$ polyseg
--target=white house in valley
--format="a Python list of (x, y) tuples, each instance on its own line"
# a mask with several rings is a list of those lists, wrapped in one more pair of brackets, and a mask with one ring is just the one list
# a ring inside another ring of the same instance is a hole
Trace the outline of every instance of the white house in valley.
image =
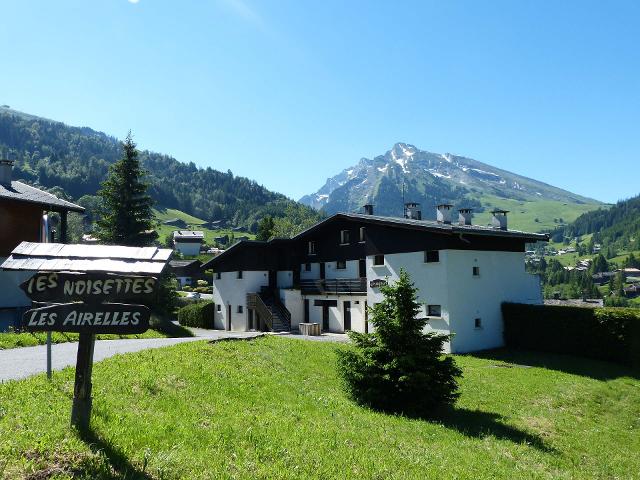
[(174, 249), (185, 256), (195, 256), (199, 255), (202, 244), (204, 240), (204, 231), (178, 230), (173, 232), (173, 237)]
[(406, 270), (418, 289), (423, 316), (429, 320), (426, 329), (454, 335), (446, 350), (459, 353), (496, 347), (503, 345), (501, 306), (502, 302), (542, 303), (540, 279), (525, 272), (525, 244), (548, 240), (548, 235), (507, 230), (507, 211), (493, 211), (493, 226), (471, 225), (471, 209), (461, 209), (455, 222), (451, 218), (451, 205), (438, 205), (437, 221), (422, 220), (417, 204), (409, 204), (405, 218), (375, 216), (371, 206), (365, 207), (365, 214), (338, 213), (290, 239), (278, 239), (265, 242), (243, 240), (203, 266), (214, 270), (213, 293), (216, 309), (214, 321), (217, 328), (236, 331), (255, 330), (296, 330), (300, 322), (318, 322), (324, 332), (370, 331), (366, 308), (382, 300), (380, 286), (397, 279), (401, 270)]

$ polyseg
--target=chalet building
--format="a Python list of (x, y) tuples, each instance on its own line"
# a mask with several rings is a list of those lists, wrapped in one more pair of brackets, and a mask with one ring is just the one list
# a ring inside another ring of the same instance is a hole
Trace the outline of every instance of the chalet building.
[(198, 281), (196, 280), (204, 279), (203, 272), (201, 268), (202, 262), (196, 259), (194, 260), (171, 260), (169, 263), (169, 269), (175, 276), (181, 287), (188, 286), (192, 286)]
[[(37, 242), (41, 240), (41, 223), (44, 212), (58, 212), (60, 216), (59, 234), (55, 241), (62, 243), (67, 243), (67, 220), (68, 212), (84, 212), (84, 208), (56, 197), (48, 193), (20, 182), (12, 180), (13, 161), (7, 160), (0, 160), (0, 264), (10, 255), (11, 251), (23, 241)], [(5, 271), (0, 270), (0, 332), (19, 321), (22, 310), (31, 305), (30, 301), (19, 288), (19, 284), (31, 276), (31, 272)]]
[(173, 232), (173, 241), (175, 250), (186, 256), (195, 256), (199, 255), (202, 244), (204, 240), (204, 232), (202, 231), (179, 230)]
[(503, 344), (501, 306), (504, 301), (542, 304), (540, 278), (525, 272), (525, 244), (548, 240), (548, 235), (507, 230), (507, 211), (494, 210), (492, 226), (476, 226), (471, 223), (471, 209), (459, 209), (459, 218), (452, 222), (450, 205), (438, 205), (437, 221), (424, 221), (415, 203), (405, 208), (405, 218), (374, 216), (372, 206), (365, 206), (365, 214), (338, 213), (290, 239), (239, 242), (202, 266), (213, 271), (213, 294), (216, 307), (214, 322), (216, 328), (238, 331), (253, 330), (296, 330), (301, 322), (318, 322), (324, 332), (371, 331), (366, 308), (382, 300), (381, 286), (398, 278), (401, 269), (407, 270), (417, 288), (422, 309), (420, 315), (428, 319), (427, 330), (454, 335), (446, 350), (453, 352), (465, 352), (496, 347)]

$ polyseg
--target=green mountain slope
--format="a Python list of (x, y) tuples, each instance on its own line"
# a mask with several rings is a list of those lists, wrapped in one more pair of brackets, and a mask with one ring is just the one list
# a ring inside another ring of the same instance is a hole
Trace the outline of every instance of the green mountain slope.
[[(16, 111), (5, 107), (0, 107), (0, 154), (16, 159), (13, 178), (46, 188), (59, 187), (76, 200), (85, 195), (94, 195), (107, 174), (109, 165), (120, 157), (121, 151), (118, 139), (85, 127), (73, 127), (57, 122)], [(233, 225), (255, 230), (258, 220), (265, 215), (283, 217), (290, 214), (291, 210), (302, 211), (305, 215), (318, 216), (313, 210), (301, 205), (281, 194), (270, 191), (253, 180), (209, 168), (199, 168), (193, 163), (182, 163), (169, 156), (144, 150), (139, 157), (149, 173), (150, 192), (157, 204), (176, 209), (205, 220), (224, 220)]]

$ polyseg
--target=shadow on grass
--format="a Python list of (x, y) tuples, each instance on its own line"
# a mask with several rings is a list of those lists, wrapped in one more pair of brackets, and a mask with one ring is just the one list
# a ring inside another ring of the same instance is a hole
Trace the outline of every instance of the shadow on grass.
[(170, 337), (193, 337), (194, 335), (190, 330), (178, 324), (173, 322), (169, 317), (161, 316), (154, 313), (151, 318), (150, 327), (159, 331)]
[(538, 367), (591, 378), (604, 381), (622, 377), (640, 378), (640, 372), (624, 365), (610, 362), (569, 355), (537, 351), (504, 348), (471, 353), (466, 356), (490, 360), (494, 360), (508, 363), (507, 367), (521, 368), (526, 367)]
[(104, 456), (112, 472), (99, 472), (103, 475), (98, 475), (96, 471), (79, 472), (77, 473), (90, 474), (95, 478), (139, 480), (153, 479), (153, 477), (138, 467), (131, 463), (126, 455), (108, 441), (100, 437), (101, 436), (91, 428), (87, 430), (79, 431), (78, 435), (89, 447), (93, 452)]
[(507, 440), (517, 444), (526, 444), (546, 453), (557, 453), (555, 449), (545, 444), (542, 438), (536, 435), (506, 424), (502, 422), (502, 416), (497, 413), (451, 407), (443, 409), (431, 417), (413, 417), (433, 423), (438, 423), (447, 428), (455, 430), (466, 436), (480, 439), (490, 436), (500, 440)]

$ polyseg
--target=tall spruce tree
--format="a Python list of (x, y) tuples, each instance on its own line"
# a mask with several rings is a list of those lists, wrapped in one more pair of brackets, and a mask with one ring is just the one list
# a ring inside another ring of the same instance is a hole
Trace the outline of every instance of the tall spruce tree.
[(419, 317), (421, 307), (417, 300), (417, 291), (406, 272), (402, 271), (396, 284), (380, 288), (385, 299), (370, 309), (370, 321), (376, 330), (369, 334), (353, 332), (348, 333), (356, 348), (340, 350), (338, 354), (339, 371), (350, 396), (359, 403), (381, 410), (416, 415), (432, 415), (436, 407), (453, 403), (458, 396), (456, 378), (462, 375), (452, 357), (442, 355), (443, 344), (450, 337), (423, 331), (427, 320)]
[(155, 224), (152, 209), (153, 202), (147, 191), (149, 185), (142, 180), (147, 173), (142, 169), (135, 144), (130, 131), (122, 144), (123, 154), (122, 158), (110, 166), (108, 177), (97, 194), (101, 201), (96, 235), (102, 243), (132, 246), (149, 246), (157, 239), (157, 234), (154, 230)]

